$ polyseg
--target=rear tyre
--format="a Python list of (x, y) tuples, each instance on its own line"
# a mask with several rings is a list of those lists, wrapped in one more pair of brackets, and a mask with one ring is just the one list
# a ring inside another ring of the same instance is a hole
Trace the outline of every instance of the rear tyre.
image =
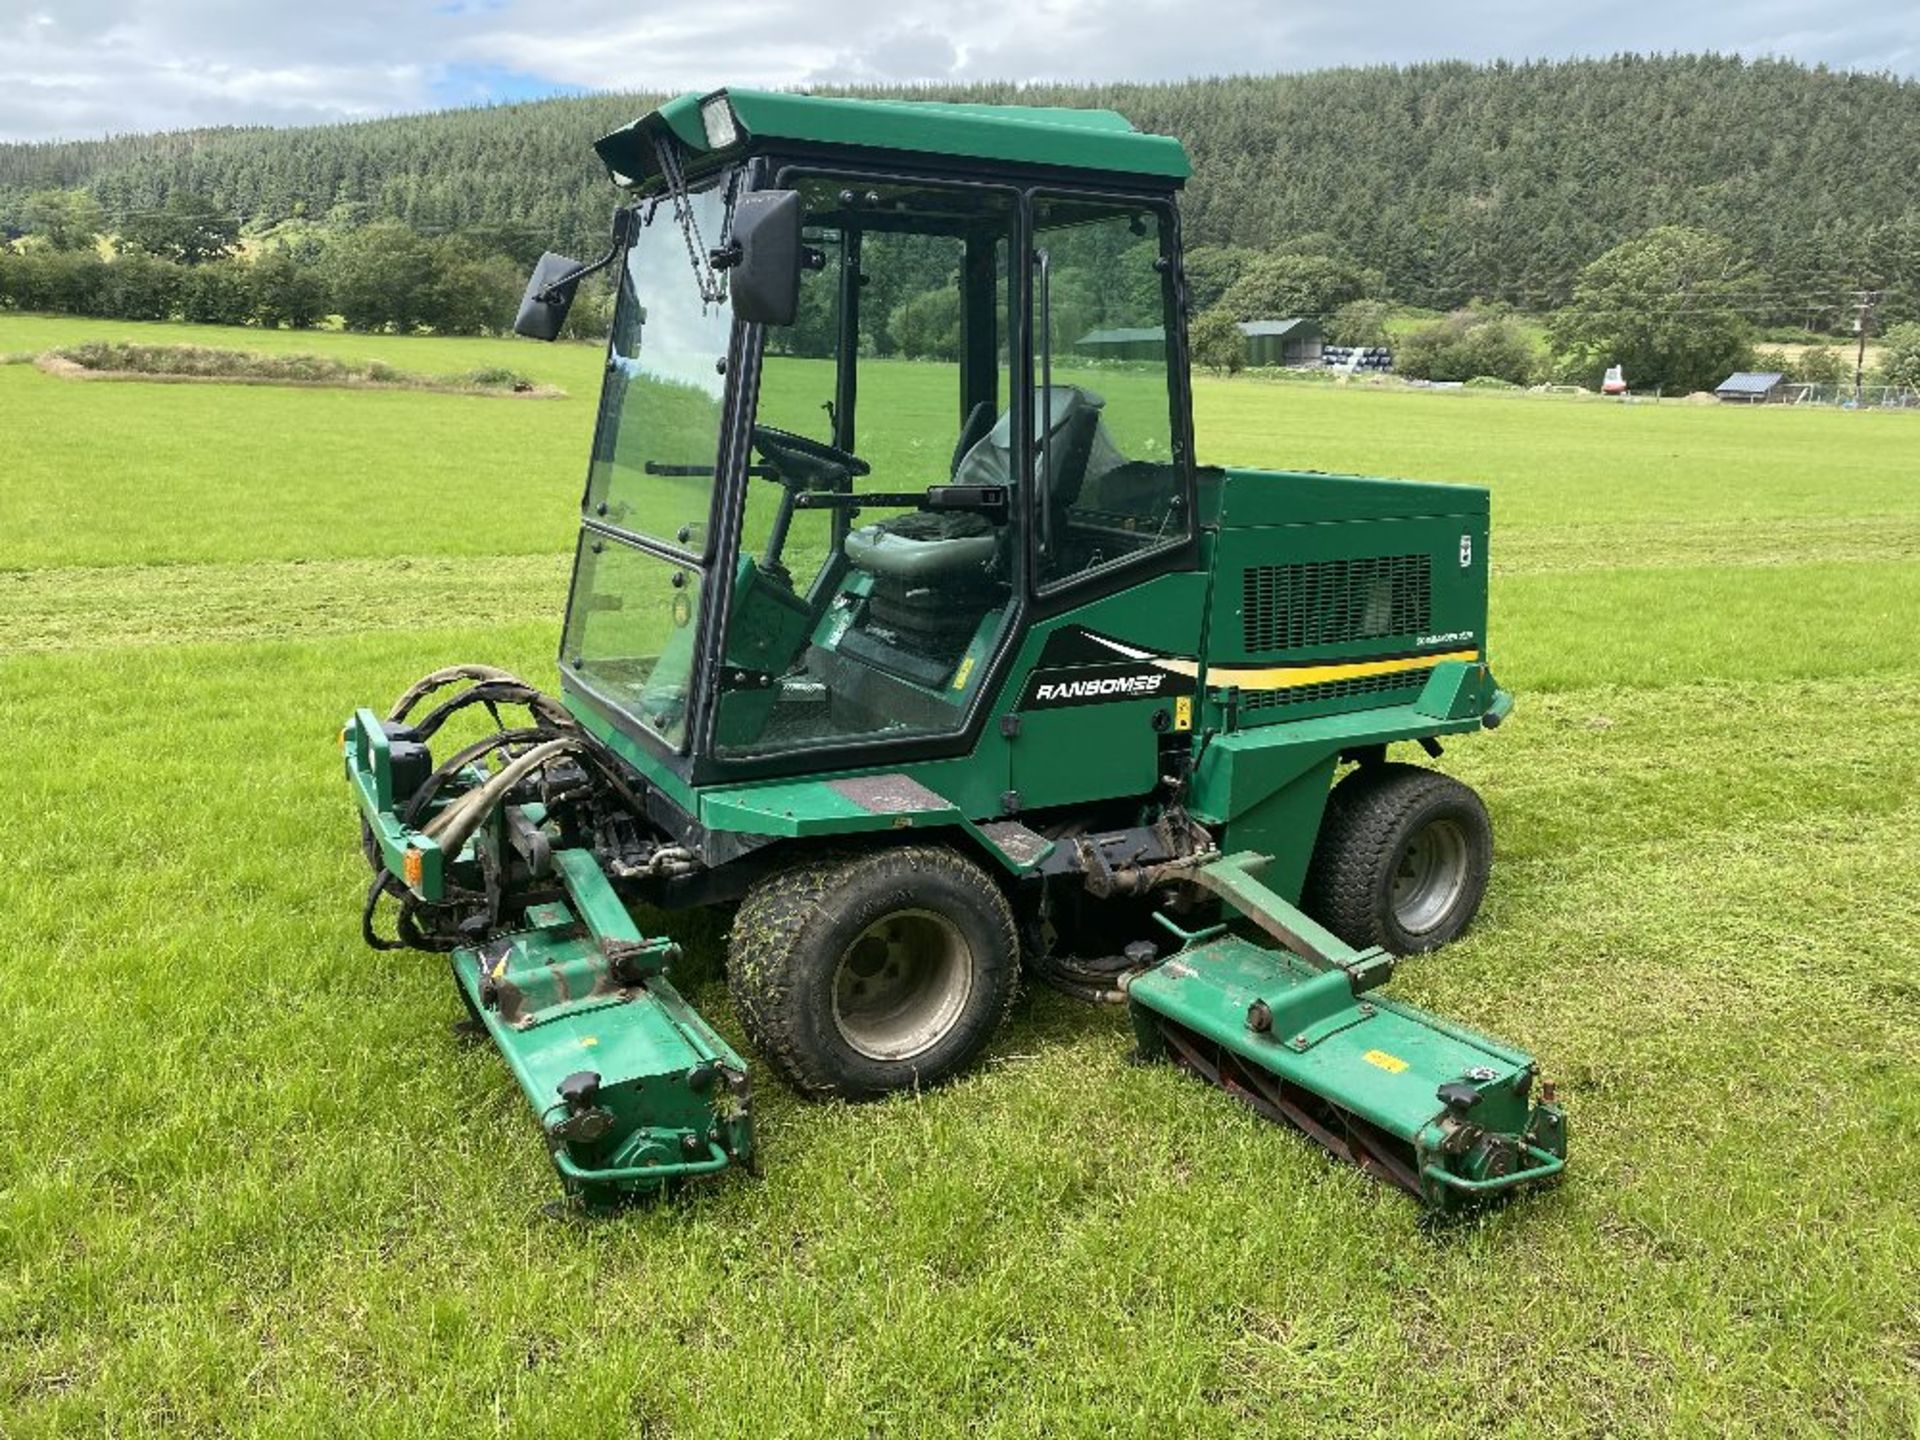
[(729, 986), (736, 1010), (756, 1048), (800, 1091), (811, 1096), (873, 1097), (902, 1089), (934, 1085), (960, 1072), (979, 1055), (1010, 1008), (1016, 988), (1018, 952), (1014, 918), (1004, 895), (983, 868), (944, 846), (906, 846), (861, 854), (823, 857), (761, 880), (749, 891), (734, 920), (729, 951)]
[(1304, 908), (1345, 942), (1359, 948), (1378, 946), (1400, 956), (1431, 950), (1455, 938), (1473, 919), (1484, 896), (1492, 857), (1492, 829), (1484, 804), (1471, 788), (1449, 776), (1416, 766), (1391, 763), (1364, 767), (1352, 773), (1331, 792), (1305, 885)]

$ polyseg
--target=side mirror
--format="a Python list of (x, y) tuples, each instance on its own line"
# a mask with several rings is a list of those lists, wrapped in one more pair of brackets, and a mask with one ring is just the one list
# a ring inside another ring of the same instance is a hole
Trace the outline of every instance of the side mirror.
[(555, 341), (566, 318), (585, 267), (582, 263), (553, 252), (545, 252), (537, 264), (526, 287), (513, 327), (517, 335), (544, 341)]
[(750, 191), (735, 203), (728, 246), (714, 255), (715, 264), (733, 269), (729, 287), (734, 315), (743, 320), (773, 325), (790, 325), (796, 319), (802, 261), (802, 203), (797, 190)]

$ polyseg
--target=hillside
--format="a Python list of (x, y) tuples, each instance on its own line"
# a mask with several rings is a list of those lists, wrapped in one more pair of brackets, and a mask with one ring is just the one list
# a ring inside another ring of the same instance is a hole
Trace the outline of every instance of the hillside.
[[(1116, 107), (1144, 128), (1181, 136), (1198, 166), (1186, 211), (1190, 242), (1273, 248), (1308, 234), (1379, 270), (1397, 298), (1442, 307), (1485, 295), (1539, 311), (1564, 300), (1574, 271), (1619, 240), (1669, 222), (1712, 230), (1739, 242), (1768, 281), (1753, 318), (1775, 324), (1827, 322), (1863, 276), (1920, 290), (1920, 211), (1909, 182), (1920, 154), (1920, 82), (1716, 56), (1626, 57), (1595, 61), (1479, 66), (1451, 63), (1102, 87), (994, 86), (914, 91), (923, 97)], [(638, 92), (454, 111), (310, 129), (211, 131), (0, 147), (0, 223), (31, 188), (85, 184), (113, 218), (159, 206), (176, 188), (200, 191), (256, 225), (298, 214), (390, 214), (427, 233), (472, 229), (522, 256), (551, 244), (587, 249), (602, 230), (612, 196), (586, 144), (652, 103)]]

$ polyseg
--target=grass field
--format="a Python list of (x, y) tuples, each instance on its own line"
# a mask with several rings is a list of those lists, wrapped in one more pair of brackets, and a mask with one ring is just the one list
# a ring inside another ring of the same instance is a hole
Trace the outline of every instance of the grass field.
[[(0, 354), (106, 337), (317, 350), (446, 374), (507, 362), (566, 400), (62, 382), (25, 364), (0, 365), (0, 694), (11, 758), (0, 974), (0, 1435), (438, 1435), (1911, 1435), (1920, 1429), (1920, 941), (1920, 421), (1900, 415), (1608, 405), (1201, 380), (1197, 397), (1202, 459), (1484, 481), (1494, 488), (1494, 661), (1520, 705), (1511, 724), (1447, 756), (1489, 799), (1502, 853), (1484, 917), (1465, 941), (1404, 969), (1395, 990), (1540, 1054), (1572, 1116), (1569, 1182), (1454, 1230), (1424, 1229), (1411, 1204), (1169, 1071), (1129, 1069), (1122, 1017), (1031, 994), (981, 1070), (940, 1093), (867, 1107), (804, 1105), (763, 1077), (758, 1117), (766, 1172), (600, 1224), (546, 1219), (554, 1180), (505, 1067), (450, 1036), (456, 1001), (436, 961), (362, 950), (359, 862), (333, 745), (340, 718), (447, 660), (484, 658), (550, 679), (600, 357), (585, 346), (233, 333), (0, 315)], [(707, 925), (695, 927), (696, 1000), (737, 1043)]]

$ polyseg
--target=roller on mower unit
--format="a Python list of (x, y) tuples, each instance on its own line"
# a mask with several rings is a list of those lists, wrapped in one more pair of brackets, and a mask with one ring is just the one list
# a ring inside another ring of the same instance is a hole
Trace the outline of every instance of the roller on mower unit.
[(1189, 169), (1182, 147), (1107, 112), (832, 99), (733, 90), (672, 100), (596, 144), (623, 198), (607, 254), (589, 265), (548, 254), (530, 279), (517, 330), (552, 340), (585, 276), (610, 271), (618, 292), (553, 695), (488, 665), (453, 665), (348, 722), (341, 741), (373, 876), (362, 917), (369, 944), (445, 952), (472, 1031), (490, 1036), (527, 1096), (567, 1193), (598, 1207), (754, 1162), (748, 1064), (675, 990), (676, 944), (635, 926), (632, 904), (672, 911), (737, 902), (726, 965), (734, 1012), (755, 1051), (801, 1094), (861, 1099), (941, 1083), (982, 1056), (1028, 975), (1088, 1002), (1127, 1005), (1139, 1054), (1178, 1065), (1443, 1211), (1555, 1176), (1565, 1160), (1565, 1120), (1525, 1053), (1380, 994), (1397, 958), (1443, 946), (1474, 918), (1489, 878), (1492, 831), (1478, 796), (1434, 767), (1444, 739), (1495, 727), (1512, 709), (1486, 658), (1488, 495), (1477, 487), (1199, 466), (1193, 450), (1177, 196)]

